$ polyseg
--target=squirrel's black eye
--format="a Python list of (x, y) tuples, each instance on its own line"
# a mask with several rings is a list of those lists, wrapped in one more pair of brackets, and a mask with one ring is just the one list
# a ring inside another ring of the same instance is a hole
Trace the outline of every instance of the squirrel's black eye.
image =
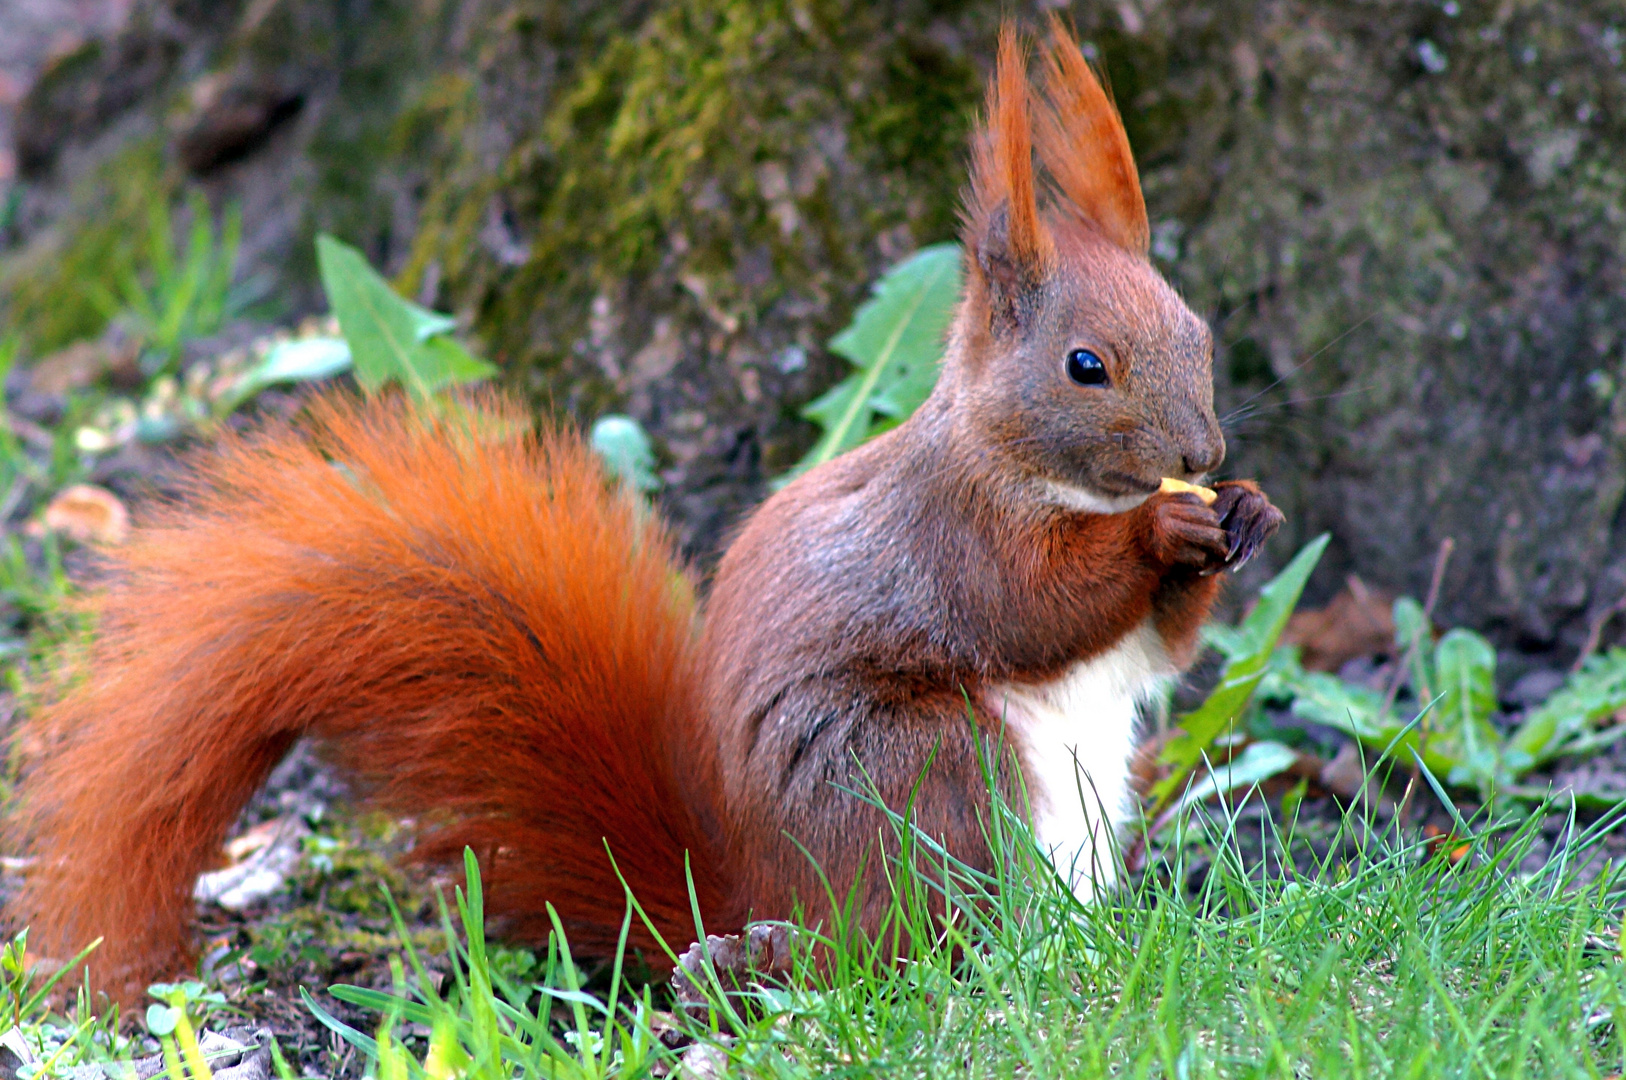
[(1065, 365), (1067, 374), (1074, 383), (1084, 386), (1105, 386), (1108, 381), (1108, 375), (1103, 361), (1092, 351), (1085, 349), (1074, 349), (1067, 354)]

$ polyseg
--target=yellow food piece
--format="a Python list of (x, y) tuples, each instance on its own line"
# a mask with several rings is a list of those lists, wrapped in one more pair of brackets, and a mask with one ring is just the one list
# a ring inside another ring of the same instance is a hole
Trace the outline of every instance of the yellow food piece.
[(1212, 504), (1217, 496), (1216, 492), (1209, 488), (1188, 483), (1175, 478), (1166, 477), (1161, 480), (1160, 492), (1167, 494), (1191, 493), (1197, 496), (1206, 504)]

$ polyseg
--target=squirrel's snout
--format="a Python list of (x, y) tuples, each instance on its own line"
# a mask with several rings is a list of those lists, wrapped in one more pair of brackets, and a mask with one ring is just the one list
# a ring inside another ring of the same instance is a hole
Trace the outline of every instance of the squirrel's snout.
[(1194, 450), (1188, 449), (1183, 453), (1182, 462), (1187, 474), (1205, 474), (1219, 467), (1225, 457), (1223, 443), (1215, 445), (1211, 444)]
[(1181, 457), (1181, 462), (1188, 476), (1206, 474), (1216, 469), (1223, 463), (1226, 453), (1224, 438), (1215, 422), (1192, 424), (1177, 443)]

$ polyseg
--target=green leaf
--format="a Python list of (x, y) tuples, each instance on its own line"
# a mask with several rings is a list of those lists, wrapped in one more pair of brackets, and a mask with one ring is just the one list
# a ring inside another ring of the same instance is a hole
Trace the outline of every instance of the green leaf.
[[(1383, 694), (1345, 682), (1329, 674), (1300, 671), (1288, 682), (1294, 693), (1292, 711), (1295, 716), (1346, 733), (1377, 754), (1385, 753), (1407, 763), (1420, 748), (1417, 724), (1408, 724), (1391, 710), (1384, 711)], [(1447, 774), (1461, 764), (1441, 740), (1431, 739), (1422, 755), (1428, 768), (1439, 774)]]
[(438, 390), (448, 386), (465, 384), (490, 378), (498, 373), (498, 368), (486, 361), (474, 356), (457, 340), (448, 336), (434, 336), (420, 342), (418, 355), (422, 363), (423, 380), (431, 390)]
[(377, 1059), (377, 1041), (333, 1016), (319, 1004), (303, 985), (299, 991), (306, 1007), (318, 1021), (368, 1056)]
[(1431, 648), (1433, 641), (1433, 627), (1421, 604), (1411, 597), (1403, 596), (1395, 601), (1392, 611), (1396, 628), (1395, 641), (1397, 648), (1397, 656), (1403, 659), (1410, 657), (1411, 686), (1414, 697), (1419, 701), (1431, 700), (1436, 692), (1432, 684)]
[(382, 991), (345, 984), (335, 984), (328, 987), (328, 993), (337, 1000), (383, 1013), (396, 1012), (400, 1018), (413, 1023), (431, 1024), (439, 1013), (427, 1006)]
[(1241, 655), (1248, 651), (1247, 643), (1242, 639), (1239, 629), (1222, 623), (1207, 623), (1199, 629), (1199, 640), (1203, 646), (1214, 649), (1227, 659)]
[(1294, 694), (1292, 710), (1295, 716), (1344, 732), (1368, 744), (1384, 744), (1403, 727), (1391, 711), (1384, 711), (1383, 695), (1366, 687), (1351, 684), (1325, 673), (1306, 672), (1301, 669), (1288, 681)]
[(450, 316), (425, 309), (415, 304), (408, 304), (414, 323), (414, 336), (417, 341), (424, 342), (435, 336), (452, 333), (456, 327), (455, 320)]
[(1444, 635), (1436, 646), (1434, 652), (1437, 689), (1445, 695), (1435, 713), (1447, 725), (1463, 725), (1489, 720), (1496, 708), (1495, 677), (1496, 654), (1492, 645), (1479, 634), (1464, 628), (1455, 628)]
[[(1408, 652), (1412, 641), (1419, 642), (1411, 668), (1417, 699), (1430, 705), (1415, 724), (1408, 724), (1391, 708), (1385, 710), (1383, 694), (1321, 673), (1306, 672), (1282, 649), (1260, 692), (1291, 700), (1295, 716), (1345, 732), (1376, 752), (1390, 752), (1403, 762), (1419, 752), (1428, 770), (1453, 785), (1473, 784), (1486, 793), (1493, 786), (1505, 789), (1516, 778), (1561, 753), (1591, 751), (1607, 745), (1614, 737), (1596, 732), (1596, 724), (1626, 706), (1626, 648), (1593, 658), (1537, 709), (1531, 711), (1517, 731), (1505, 741), (1491, 719), (1496, 707), (1494, 649), (1485, 638), (1467, 629), (1455, 628), (1431, 645), (1432, 629), (1415, 599), (1401, 598), (1395, 605), (1397, 648)], [(1214, 639), (1232, 656), (1238, 648), (1235, 634)]]
[(349, 345), (343, 338), (319, 336), (281, 342), (270, 349), (260, 363), (244, 372), (233, 391), (234, 400), (241, 401), (272, 385), (288, 382), (314, 381), (331, 377), (349, 369), (353, 363)]
[(1412, 597), (1403, 596), (1396, 599), (1392, 608), (1395, 627), (1395, 644), (1401, 651), (1409, 648), (1414, 640), (1426, 643), (1432, 636), (1429, 620), (1420, 603)]
[(1265, 673), (1277, 641), (1300, 596), (1306, 582), (1329, 542), (1329, 535), (1325, 534), (1307, 544), (1275, 578), (1264, 586), (1256, 606), (1243, 621), (1229, 645), (1237, 650), (1230, 656), (1217, 686), (1197, 709), (1179, 718), (1180, 733), (1168, 741), (1160, 760), (1173, 767), (1169, 776), (1154, 788), (1153, 795), (1162, 804), (1183, 787), (1188, 776), (1218, 735), (1237, 723)]
[(173, 1034), (177, 1025), (177, 1010), (170, 1006), (156, 1003), (148, 1006), (146, 1013), (146, 1025), (150, 1033), (155, 1036), (160, 1037)]
[(1282, 743), (1266, 740), (1251, 743), (1242, 752), (1223, 764), (1214, 766), (1209, 773), (1186, 790), (1177, 805), (1181, 809), (1196, 804), (1213, 795), (1223, 795), (1240, 789), (1247, 790), (1290, 769), (1298, 759), (1298, 753)]
[(630, 417), (621, 415), (609, 415), (600, 418), (591, 428), (590, 443), (595, 452), (600, 456), (609, 472), (619, 480), (639, 491), (648, 492), (658, 490), (661, 484), (655, 472), (656, 458), (648, 436), (640, 425)]
[(325, 291), (351, 351), (356, 379), (368, 393), (375, 392), (391, 381), (399, 382), (417, 396), (424, 397), (447, 386), (485, 378), (497, 373), (493, 366), (474, 357), (445, 333), (455, 324), (446, 316), (432, 312), (400, 297), (357, 250), (323, 233), (317, 239), (319, 269)]
[(798, 472), (828, 461), (877, 433), (877, 427), (908, 418), (934, 388), (945, 337), (960, 291), (960, 251), (956, 244), (928, 246), (889, 270), (876, 284), (873, 297), (860, 306), (852, 324), (829, 341), (830, 349), (852, 362), (858, 370), (802, 410), (802, 415), (821, 424), (825, 434), (797, 467)]
[(1449, 783), (1473, 782), (1483, 787), (1494, 781), (1501, 756), (1502, 738), (1490, 720), (1496, 709), (1495, 676), (1496, 650), (1481, 636), (1465, 628), (1454, 628), (1442, 637), (1434, 649), (1435, 691), (1441, 698), (1429, 720), (1434, 732), (1429, 739), (1444, 738), (1443, 752), (1457, 759), (1457, 766), (1446, 774)]
[(1585, 736), (1594, 725), (1626, 707), (1626, 647), (1617, 647), (1604, 654), (1593, 656), (1541, 705), (1530, 712), (1508, 741), (1509, 755), (1517, 753), (1528, 758), (1532, 767), (1560, 754), (1572, 740)]

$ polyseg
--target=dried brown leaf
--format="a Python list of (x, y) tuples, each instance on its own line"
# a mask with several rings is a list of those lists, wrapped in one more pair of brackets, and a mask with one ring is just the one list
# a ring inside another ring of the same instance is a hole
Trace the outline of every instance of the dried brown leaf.
[(79, 542), (112, 545), (120, 544), (126, 539), (129, 529), (129, 514), (123, 503), (111, 492), (95, 485), (79, 484), (70, 487), (57, 494), (48, 505), (43, 516), (44, 527), (48, 530), (64, 534)]
[[(707, 936), (705, 944), (695, 943), (683, 954), (670, 979), (680, 1008), (703, 1015), (709, 1008), (708, 998), (700, 987), (718, 986), (731, 997), (748, 992), (753, 986), (769, 983), (782, 983), (791, 971), (791, 946), (794, 930), (786, 925), (759, 925), (750, 928), (746, 935)], [(716, 976), (715, 985), (708, 974), (708, 970)]]
[(1315, 610), (1300, 610), (1291, 617), (1282, 635), (1282, 643), (1300, 646), (1302, 664), (1308, 670), (1336, 672), (1349, 660), (1392, 652), (1395, 629), (1392, 612), (1394, 594), (1366, 586), (1359, 578), (1351, 575), (1342, 591), (1325, 607)]

